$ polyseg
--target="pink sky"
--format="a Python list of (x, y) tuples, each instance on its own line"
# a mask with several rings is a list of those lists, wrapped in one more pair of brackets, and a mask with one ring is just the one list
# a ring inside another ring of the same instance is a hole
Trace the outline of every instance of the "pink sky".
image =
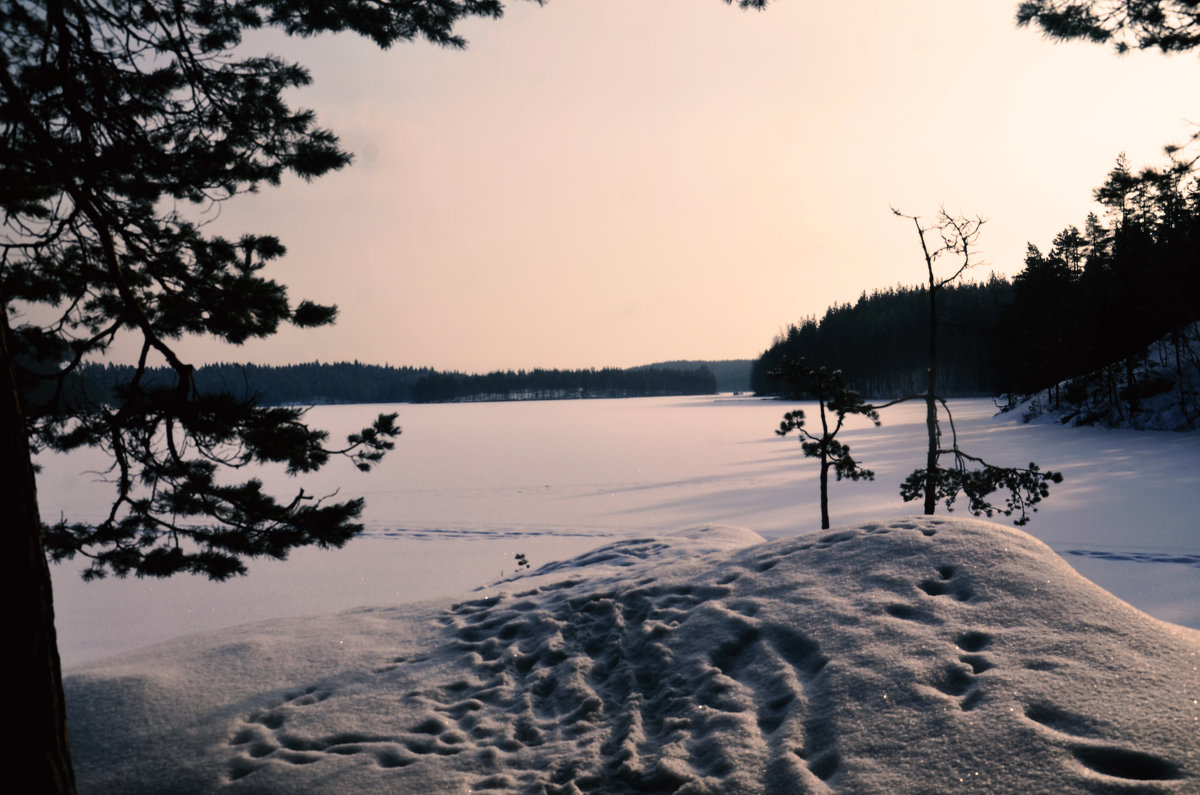
[(358, 161), (343, 172), (306, 184), (296, 181), (226, 204), (213, 228), (231, 236), (248, 231), (278, 234), (290, 252), (272, 273), (294, 296), (339, 304), (342, 316), (334, 328), (286, 332), (236, 349), (199, 340), (184, 347), (195, 361), (295, 362), (349, 360), (477, 371), (512, 368), (626, 366), (678, 358), (754, 358), (789, 324), (872, 289), (920, 281), (923, 265), (914, 232), (888, 208), (932, 215), (939, 207), (986, 217), (978, 277), (1020, 270), (1027, 241), (1047, 248), (1054, 234), (1092, 210), (1091, 193), (1124, 150), (1135, 167), (1160, 164), (1162, 145), (1186, 139), (1199, 115), (1200, 59), (1147, 53), (1118, 58), (1102, 46), (1052, 44), (1013, 23), (1016, 0), (826, 3), (778, 0), (762, 12), (742, 12), (714, 0), (554, 0), (544, 7), (516, 1), (499, 21), (479, 20), (461, 28), (471, 46), (458, 52), (412, 42), (383, 53), (350, 36), (294, 41), (264, 34), (249, 44), (294, 58), (311, 69), (315, 84), (293, 97), (341, 136)]

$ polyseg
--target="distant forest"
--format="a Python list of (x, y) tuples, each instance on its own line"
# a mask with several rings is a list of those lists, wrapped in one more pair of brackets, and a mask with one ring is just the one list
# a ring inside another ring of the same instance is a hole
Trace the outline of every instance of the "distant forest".
[[(1071, 224), (1056, 235), (1047, 252), (1030, 243), (1022, 270), (1011, 282), (993, 275), (987, 282), (954, 284), (942, 289), (938, 298), (938, 376), (945, 395), (1033, 395), (1046, 390), (1051, 404), (1058, 404), (1063, 392), (1101, 394), (1112, 404), (1136, 411), (1138, 398), (1185, 381), (1184, 367), (1200, 368), (1196, 355), (1195, 321), (1200, 320), (1200, 182), (1192, 172), (1193, 162), (1171, 159), (1167, 166), (1134, 172), (1122, 154), (1094, 196), (1104, 215), (1088, 214), (1081, 229)], [(753, 364), (752, 387), (758, 394), (779, 395), (779, 386), (769, 375), (785, 356), (843, 371), (850, 386), (875, 399), (922, 393), (928, 335), (926, 288), (898, 288), (862, 294), (856, 303), (831, 307), (821, 319), (810, 318), (788, 328)], [(1164, 375), (1145, 365), (1149, 345), (1168, 337), (1175, 373)], [(1197, 397), (1180, 394), (1184, 410), (1200, 414)]]
[[(224, 363), (196, 367), (195, 379), (197, 387), (203, 393), (227, 392), (240, 399), (255, 398), (263, 405), (308, 405), (350, 403), (393, 403), (410, 401), (413, 387), (421, 378), (435, 371), (428, 368), (397, 367), (363, 364), (356, 361), (336, 363), (311, 363), (276, 366)], [(90, 400), (107, 401), (121, 383), (125, 383), (133, 376), (134, 368), (128, 365), (88, 364), (81, 367), (72, 388), (81, 388)], [(144, 379), (151, 385), (160, 384), (165, 387), (175, 383), (174, 374), (165, 368), (149, 369)]]
[(493, 401), (531, 399), (608, 398), (716, 394), (716, 378), (707, 366), (702, 365), (693, 370), (658, 368), (562, 370), (544, 370), (495, 372), (483, 375), (466, 375), (459, 373), (432, 373), (422, 376), (413, 387), (411, 401), (418, 403), (462, 401)]
[[(198, 390), (208, 393), (226, 392), (240, 399), (252, 398), (264, 405), (300, 405), (622, 397), (710, 394), (717, 392), (717, 382), (711, 370), (702, 362), (691, 368), (666, 365), (625, 369), (508, 371), (481, 375), (441, 372), (428, 368), (396, 367), (364, 364), (357, 362), (313, 363), (278, 366), (219, 364), (197, 367), (195, 378)], [(107, 402), (133, 376), (134, 368), (128, 365), (88, 364), (81, 367), (67, 385), (68, 392), (81, 394), (91, 401)], [(173, 374), (165, 368), (148, 370), (144, 381), (166, 387), (174, 384)], [(743, 364), (747, 373), (751, 364), (747, 359)]]
[(633, 370), (659, 369), (680, 370), (694, 370), (700, 367), (707, 367), (712, 373), (716, 381), (716, 391), (720, 393), (747, 392), (751, 390), (751, 373), (753, 360), (748, 359), (732, 360), (675, 360), (634, 367)]

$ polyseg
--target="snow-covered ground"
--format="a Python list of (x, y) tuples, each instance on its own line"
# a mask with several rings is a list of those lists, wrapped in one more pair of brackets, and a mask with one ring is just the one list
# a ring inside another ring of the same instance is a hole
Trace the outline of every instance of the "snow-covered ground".
[[(307, 491), (366, 495), (368, 532), (341, 552), (299, 551), (286, 563), (256, 563), (247, 578), (220, 585), (185, 579), (79, 583), (70, 564), (54, 571), (61, 646), (66, 660), (73, 745), (85, 791), (424, 792), (680, 792), (1113, 791), (1196, 791), (1200, 781), (1200, 632), (1200, 600), (1200, 531), (1194, 519), (1200, 467), (1200, 436), (1023, 424), (983, 400), (952, 403), (964, 449), (1000, 463), (1037, 462), (1066, 476), (1027, 529), (1033, 536), (981, 522), (899, 518), (917, 512), (897, 497), (897, 483), (920, 462), (923, 427), (920, 406), (889, 408), (882, 428), (852, 427), (841, 437), (877, 476), (875, 483), (834, 483), (831, 510), (835, 531), (818, 531), (815, 464), (772, 430), (789, 404), (745, 398), (703, 398), (396, 407), (406, 430), (395, 452), (370, 476), (329, 469), (303, 484)], [(95, 515), (103, 498), (77, 458), (47, 460), (39, 488), (46, 517)], [(372, 407), (320, 407), (311, 419), (341, 433), (362, 426)], [(138, 646), (195, 631), (220, 629), (135, 652)], [(517, 572), (517, 552), (527, 556), (534, 570)]]
[[(488, 404), (316, 407), (310, 419), (342, 435), (360, 427), (381, 409), (398, 410), (404, 430), (396, 450), (366, 476), (336, 462), (302, 484), (310, 492), (366, 496), (366, 534), (339, 551), (299, 550), (289, 561), (252, 563), (250, 576), (221, 584), (190, 577), (81, 583), (73, 563), (54, 567), (60, 647), (67, 664), (193, 632), (256, 620), (462, 593), (515, 570), (514, 554), (523, 553), (535, 567), (632, 534), (657, 533), (716, 523), (743, 526), (769, 539), (794, 535), (819, 527), (815, 461), (803, 457), (796, 439), (773, 435), (783, 413), (797, 405), (749, 398), (704, 397)], [(952, 402), (965, 449), (1004, 463), (1037, 462), (1066, 476), (1027, 528), (1087, 577), (1154, 616), (1200, 629), (1200, 435), (1023, 424), (1015, 413), (997, 417), (991, 400)], [(882, 428), (854, 425), (840, 436), (877, 476), (873, 483), (831, 483), (831, 516), (834, 526), (919, 513), (919, 506), (899, 500), (898, 483), (923, 461), (923, 407), (910, 403), (884, 410)], [(46, 457), (39, 487), (44, 518), (102, 516), (106, 486), (89, 473), (103, 466), (99, 456)], [(279, 473), (264, 473), (282, 491), (296, 486)]]

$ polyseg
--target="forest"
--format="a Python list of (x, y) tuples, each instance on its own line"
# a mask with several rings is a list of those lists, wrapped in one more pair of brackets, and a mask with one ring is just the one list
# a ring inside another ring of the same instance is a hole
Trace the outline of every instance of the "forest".
[[(1181, 149), (1167, 147), (1168, 163), (1135, 171), (1122, 154), (1105, 179), (1092, 193), (1102, 213), (1089, 212), (1081, 226), (1066, 225), (1045, 250), (1030, 242), (1022, 270), (1010, 281), (994, 275), (983, 282), (966, 281), (944, 286), (938, 296), (938, 375), (944, 396), (985, 395), (1030, 396), (1045, 391), (1047, 405), (1085, 402), (1090, 415), (1121, 416), (1137, 412), (1140, 400), (1167, 389), (1177, 389), (1179, 406), (1191, 425), (1200, 414), (1197, 394), (1182, 385), (1200, 377), (1200, 344), (1195, 323), (1200, 317), (1200, 184), (1193, 173), (1195, 159), (1183, 159)], [(842, 371), (849, 386), (873, 398), (893, 398), (922, 392), (929, 327), (926, 287), (898, 287), (862, 294), (856, 303), (830, 307), (822, 318), (808, 318), (788, 328), (754, 363), (751, 386), (758, 394), (793, 396), (772, 375), (786, 358)], [(1166, 348), (1150, 358), (1150, 345), (1164, 339)]]
[(458, 373), (430, 373), (423, 376), (412, 388), (412, 403), (516, 400), (531, 399), (612, 398), (712, 394), (717, 392), (716, 378), (706, 365), (693, 369), (647, 368), (620, 369), (616, 368), (565, 370), (498, 371), (480, 375), (469, 375)]
[[(925, 287), (900, 286), (863, 293), (855, 303), (831, 306), (822, 318), (808, 318), (790, 327), (752, 365), (752, 390), (761, 395), (801, 396), (789, 394), (785, 383), (771, 377), (780, 367), (785, 356), (793, 361), (803, 358), (811, 365), (841, 371), (850, 387), (871, 397), (896, 397), (923, 392), (927, 355), (929, 304)], [(994, 274), (987, 282), (948, 285), (939, 297), (939, 378), (946, 396), (975, 396), (1004, 392), (997, 368), (1001, 359), (1000, 328), (1013, 302), (1013, 284)]]
[[(410, 402), (413, 385), (434, 370), (428, 368), (396, 367), (365, 364), (355, 361), (334, 363), (316, 362), (275, 366), (250, 364), (219, 363), (197, 367), (195, 373), (196, 389), (203, 394), (229, 393), (239, 400), (251, 399), (264, 406)], [(134, 368), (128, 365), (92, 363), (79, 368), (76, 377), (66, 383), (66, 391), (76, 390), (91, 401), (108, 402), (134, 376)], [(148, 387), (166, 388), (173, 384), (171, 372), (165, 368), (148, 368), (141, 380)]]
[[(434, 402), (651, 396), (716, 393), (717, 381), (705, 363), (686, 369), (669, 365), (616, 369), (506, 371), (475, 375), (421, 368), (373, 365), (357, 362), (313, 363), (276, 366), (222, 363), (197, 367), (195, 374), (196, 389), (203, 394), (227, 393), (240, 400), (249, 399), (263, 406), (377, 403)], [(110, 364), (85, 364), (63, 386), (66, 396), (101, 403), (112, 401), (135, 374), (133, 366)], [(167, 389), (173, 384), (171, 372), (165, 368), (149, 368), (140, 379), (145, 387)]]

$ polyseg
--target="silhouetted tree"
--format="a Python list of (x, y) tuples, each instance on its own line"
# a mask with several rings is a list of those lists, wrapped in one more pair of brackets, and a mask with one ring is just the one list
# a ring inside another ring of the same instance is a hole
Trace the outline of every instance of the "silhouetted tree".
[[(1138, 413), (1142, 395), (1163, 389), (1164, 377), (1146, 377), (1150, 370), (1142, 366), (1148, 345), (1170, 334), (1181, 410), (1189, 418), (1195, 414), (1192, 395), (1184, 388), (1184, 368), (1190, 348), (1184, 341), (1190, 324), (1200, 317), (1200, 188), (1190, 163), (1169, 147), (1167, 165), (1134, 171), (1122, 154), (1093, 195), (1105, 209), (1104, 220), (1092, 213), (1087, 216), (1079, 247), (1072, 242), (1074, 226), (1057, 235), (1051, 254), (1043, 255), (1031, 244), (1024, 271), (1014, 278), (1014, 300), (1007, 321), (1006, 381), (1013, 389), (1030, 394), (1046, 388), (1057, 397), (1063, 381), (1078, 401), (1085, 398), (1090, 405), (1078, 407), (1081, 419), (1106, 415), (1120, 422)], [(1081, 270), (1068, 265), (1072, 250), (1080, 254)]]
[(682, 395), (714, 394), (717, 389), (714, 375), (706, 365), (690, 370), (639, 367), (627, 369), (546, 370), (494, 372), (481, 375), (431, 372), (418, 379), (411, 389), (412, 402), (423, 403), (461, 401), (545, 400), (584, 398), (615, 398)]
[[(926, 466), (924, 473), (924, 513), (930, 515), (934, 514), (938, 476), (939, 435), (937, 404), (937, 297), (940, 290), (960, 277), (967, 268), (974, 264), (971, 257), (972, 248), (978, 237), (983, 220), (979, 218), (971, 219), (950, 216), (944, 209), (940, 210), (936, 222), (928, 226), (923, 226), (918, 216), (906, 216), (893, 208), (893, 214), (912, 221), (917, 231), (927, 269), (928, 313), (928, 340), (925, 402), (928, 443)], [(938, 259), (949, 256), (958, 260), (951, 265), (949, 275), (940, 277), (934, 273)]]
[[(901, 496), (906, 502), (923, 497), (925, 515), (934, 515), (937, 501), (943, 501), (949, 511), (960, 492), (967, 495), (972, 514), (991, 516), (996, 512), (1009, 516), (1018, 511), (1017, 526), (1029, 522), (1029, 514), (1049, 492), (1049, 484), (1061, 482), (1061, 473), (1041, 471), (1032, 461), (1027, 468), (997, 467), (960, 449), (949, 408), (937, 392), (937, 298), (940, 290), (958, 278), (973, 264), (974, 248), (985, 220), (951, 215), (942, 208), (933, 223), (923, 224), (919, 216), (906, 215), (893, 208), (894, 215), (912, 221), (918, 235), (927, 272), (929, 308), (928, 364), (926, 391), (922, 398), (926, 405), (927, 450), (925, 467), (914, 471), (900, 486)], [(939, 417), (939, 403), (951, 427), (951, 445), (943, 447)], [(1000, 488), (1008, 492), (1004, 506), (999, 508), (989, 498)], [(950, 468), (939, 465), (943, 455), (953, 459)], [(949, 267), (938, 268), (943, 257), (950, 262)]]
[(1013, 279), (1014, 299), (1006, 326), (1005, 381), (1009, 391), (1029, 394), (1057, 382), (1079, 362), (1090, 356), (1090, 341), (1079, 327), (1078, 287), (1081, 270), (1074, 270), (1056, 249), (1048, 256), (1031, 243), (1027, 250), (1024, 270)]
[[(821, 318), (809, 318), (778, 336), (753, 364), (750, 383), (757, 394), (786, 396), (786, 384), (770, 379), (767, 374), (779, 368), (782, 358), (805, 359), (810, 366), (841, 370), (849, 387), (877, 399), (901, 397), (920, 391), (925, 380), (928, 315), (927, 288), (900, 286), (863, 292), (855, 303), (830, 306)], [(1012, 284), (993, 273), (987, 281), (946, 285), (939, 296), (939, 320), (943, 330), (938, 347), (939, 389), (946, 395), (989, 395), (1003, 390), (997, 365), (1003, 346), (1001, 319), (1012, 298)]]
[(1019, 27), (1035, 23), (1049, 37), (1062, 40), (1084, 39), (1099, 43), (1110, 43), (1120, 54), (1132, 49), (1159, 49), (1164, 52), (1177, 52), (1191, 49), (1200, 44), (1200, 5), (1194, 0), (1123, 0), (1119, 3), (1107, 0), (1028, 0), (1019, 4), (1016, 17)]
[[(790, 393), (808, 396), (817, 402), (820, 421), (820, 436), (805, 428), (805, 414), (803, 410), (787, 412), (775, 433), (784, 436), (794, 430), (800, 433), (802, 450), (806, 456), (817, 458), (820, 463), (819, 479), (821, 526), (824, 530), (830, 527), (828, 500), (828, 474), (832, 468), (837, 480), (874, 480), (874, 472), (863, 467), (850, 455), (850, 447), (835, 440), (849, 415), (861, 415), (870, 419), (877, 428), (880, 424), (878, 412), (864, 401), (858, 393), (848, 388), (840, 371), (828, 372), (825, 367), (811, 368), (803, 360), (793, 361), (785, 358), (779, 369), (773, 372), (773, 377), (785, 383)], [(831, 426), (831, 415), (835, 420)]]
[[(331, 450), (323, 433), (306, 427), (301, 409), (259, 406), (250, 398), (198, 390), (193, 369), (178, 353), (177, 339), (205, 334), (233, 343), (273, 334), (282, 322), (308, 328), (333, 322), (335, 309), (307, 301), (289, 302), (285, 288), (262, 275), (265, 266), (285, 253), (278, 239), (257, 233), (230, 240), (210, 235), (191, 219), (199, 210), (280, 180), (288, 172), (309, 180), (350, 162), (333, 133), (317, 127), (311, 111), (290, 109), (284, 96), (310, 79), (304, 68), (273, 56), (253, 56), (241, 48), (243, 32), (269, 26), (300, 36), (351, 30), (384, 47), (419, 37), (446, 46), (463, 46), (453, 27), (463, 17), (501, 15), (502, 0), (355, 0), (340, 3), (297, 0), (0, 0), (0, 374), (0, 453), (4, 465), (0, 501), (7, 512), (6, 578), (19, 595), (10, 641), (9, 674), (30, 702), (19, 710), (26, 721), (8, 752), (21, 764), (21, 786), (29, 792), (73, 791), (45, 550), (56, 558), (90, 555), (89, 572), (162, 576), (184, 570), (221, 578), (243, 571), (243, 557), (282, 557), (301, 544), (340, 545), (355, 533), (362, 500), (334, 502), (304, 493), (277, 503), (255, 479), (229, 486), (217, 473), (259, 462), (281, 462), (293, 473), (312, 471), (340, 452), (365, 469), (383, 454), (399, 431), (390, 414)], [(95, 525), (61, 523), (45, 534), (38, 516), (32, 450), (64, 450), (99, 446), (112, 456), (113, 505), (106, 519)], [(138, 339), (139, 361), (108, 403), (64, 389), (73, 371), (126, 334)], [(170, 384), (152, 386), (145, 373), (159, 363), (170, 369)], [(741, 8), (762, 8), (767, 0), (738, 0)]]

